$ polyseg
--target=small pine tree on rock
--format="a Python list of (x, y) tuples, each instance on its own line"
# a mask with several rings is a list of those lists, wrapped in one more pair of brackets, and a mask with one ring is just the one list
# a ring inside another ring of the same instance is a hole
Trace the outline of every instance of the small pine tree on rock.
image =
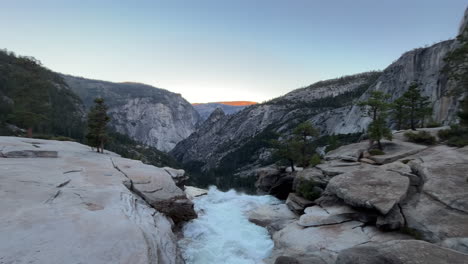
[(407, 122), (408, 118), (407, 113), (405, 107), (405, 103), (403, 99), (404, 98), (398, 98), (392, 103), (391, 108), (391, 116), (392, 120), (396, 123), (396, 128), (397, 130), (401, 130)]
[(391, 96), (387, 95), (380, 91), (373, 91), (370, 96), (368, 100), (357, 103), (368, 111), (365, 112), (372, 120), (368, 128), (368, 132), (370, 143), (371, 148), (376, 141), (379, 149), (382, 150), (383, 148), (381, 141), (384, 138), (391, 140), (392, 138), (391, 130), (388, 128), (386, 120), (388, 111), (390, 104), (386, 102)]
[(405, 110), (407, 110), (411, 130), (416, 130), (416, 126), (419, 122), (422, 127), (424, 124), (424, 119), (433, 112), (430, 106), (430, 102), (429, 97), (422, 96), (421, 88), (420, 90), (419, 86), (420, 86), (417, 82), (413, 82), (409, 87), (407, 91), (403, 94), (402, 98)]
[(104, 102), (103, 98), (97, 98), (94, 100), (95, 104), (88, 114), (88, 132), (86, 136), (89, 146), (96, 148), (97, 152), (103, 153), (104, 145), (108, 138), (108, 136), (106, 128), (107, 124), (110, 120), (110, 118), (107, 114), (107, 107)]

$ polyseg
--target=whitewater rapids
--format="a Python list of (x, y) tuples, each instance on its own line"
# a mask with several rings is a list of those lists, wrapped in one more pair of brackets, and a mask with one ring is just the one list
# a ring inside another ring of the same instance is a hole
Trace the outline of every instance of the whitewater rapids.
[(261, 260), (269, 256), (273, 248), (274, 244), (265, 228), (256, 225), (248, 221), (247, 212), (261, 205), (276, 204), (280, 202), (272, 196), (255, 196), (238, 193), (232, 190), (226, 192), (222, 192), (211, 186), (207, 195), (201, 196), (194, 199), (195, 209), (198, 214), (198, 218), (191, 221), (184, 226), (183, 231), (184, 238), (178, 242), (184, 258), (187, 264), (209, 264), (213, 263), (240, 264), (259, 264), (264, 262)]

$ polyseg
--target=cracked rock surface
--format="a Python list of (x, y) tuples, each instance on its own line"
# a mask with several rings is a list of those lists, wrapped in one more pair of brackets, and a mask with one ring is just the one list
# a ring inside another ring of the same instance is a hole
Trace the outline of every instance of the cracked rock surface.
[[(0, 137), (0, 148), (4, 151), (11, 151), (31, 149), (58, 152), (57, 158), (0, 158), (0, 223), (0, 263), (97, 263), (134, 263), (138, 264), (153, 263), (175, 264), (180, 262), (175, 236), (172, 231), (172, 220), (154, 209), (122, 184), (126, 179), (124, 175), (113, 167), (110, 157), (119, 164), (127, 164), (126, 160), (112, 153), (100, 154), (91, 151), (89, 147), (73, 142), (66, 142), (9, 137)], [(149, 171), (151, 167), (143, 167)]]

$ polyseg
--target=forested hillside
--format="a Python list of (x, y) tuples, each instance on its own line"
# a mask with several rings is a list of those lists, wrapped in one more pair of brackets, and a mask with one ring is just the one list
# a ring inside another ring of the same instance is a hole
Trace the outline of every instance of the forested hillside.
[(68, 87), (60, 76), (42, 66), (40, 62), (32, 57), (17, 56), (12, 52), (0, 50), (0, 121), (3, 134), (8, 133), (12, 133), (6, 127), (5, 123), (11, 124), (21, 128), (27, 129), (34, 134), (46, 134), (66, 136), (78, 139), (82, 139), (84, 134), (83, 123), (84, 109), (80, 100)]

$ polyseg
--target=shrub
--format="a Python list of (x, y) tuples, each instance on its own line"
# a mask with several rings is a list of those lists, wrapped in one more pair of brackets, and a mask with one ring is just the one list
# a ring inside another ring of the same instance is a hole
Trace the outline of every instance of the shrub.
[(436, 143), (436, 138), (426, 131), (421, 131), (416, 133), (412, 132), (408, 132), (404, 133), (405, 137), (411, 142), (429, 145), (432, 145)]
[(53, 136), (52, 135), (42, 134), (35, 134), (34, 133), (33, 138), (40, 139), (48, 140), (52, 139)]
[(311, 180), (307, 180), (300, 183), (297, 189), (297, 193), (301, 196), (307, 199), (312, 201), (318, 199), (321, 195), (322, 192), (320, 190), (317, 183), (315, 181)]
[(433, 121), (431, 121), (427, 123), (426, 127), (429, 128), (441, 127), (442, 125), (440, 123)]
[(379, 155), (383, 155), (386, 153), (379, 149), (371, 149), (370, 151), (369, 149), (369, 154), (373, 156)]
[(52, 140), (63, 141), (75, 141), (74, 139), (69, 137), (63, 136), (56, 136), (51, 138)]
[(462, 147), (468, 145), (468, 129), (462, 127), (458, 125), (452, 125), (450, 129), (440, 130), (438, 133), (439, 138), (442, 140), (447, 141), (447, 145), (458, 147)]
[(404, 227), (400, 229), (400, 233), (401, 231), (404, 235), (405, 234), (412, 236), (412, 237), (417, 240), (421, 240), (423, 239), (423, 235), (418, 231), (412, 228), (406, 227)]
[(311, 159), (310, 162), (309, 166), (312, 167), (313, 167), (321, 163), (321, 159), (320, 155), (316, 154), (314, 154)]

